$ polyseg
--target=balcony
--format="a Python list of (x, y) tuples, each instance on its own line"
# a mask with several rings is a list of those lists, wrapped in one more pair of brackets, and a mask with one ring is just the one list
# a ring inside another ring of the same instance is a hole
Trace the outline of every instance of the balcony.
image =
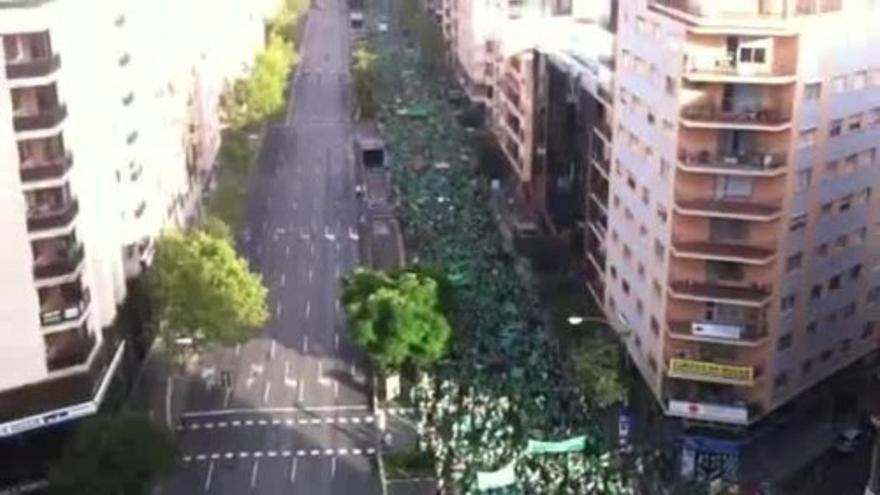
[(743, 426), (748, 425), (751, 419), (756, 416), (750, 409), (754, 409), (754, 406), (750, 408), (745, 402), (718, 403), (701, 400), (670, 399), (667, 404), (666, 415), (687, 419)]
[(720, 199), (676, 199), (676, 211), (683, 215), (758, 221), (772, 221), (778, 219), (781, 214), (781, 205), (737, 199), (722, 198)]
[(61, 370), (86, 363), (95, 347), (97, 340), (93, 334), (89, 333), (86, 327), (80, 327), (73, 330), (45, 335), (47, 369), (52, 372)]
[(715, 343), (742, 346), (758, 346), (768, 341), (766, 327), (758, 323), (741, 321), (732, 322), (711, 320), (701, 320), (691, 321), (673, 320), (668, 322), (668, 334), (670, 338), (699, 342)]
[(735, 32), (744, 34), (761, 32), (770, 29), (775, 31), (786, 30), (785, 21), (787, 17), (785, 10), (785, 2), (769, 2), (762, 0), (649, 0), (649, 8), (657, 12), (699, 28), (717, 28), (722, 29), (726, 32)]
[(791, 117), (780, 111), (769, 107), (733, 110), (728, 111), (707, 103), (699, 103), (682, 107), (681, 114), (682, 125), (692, 128), (745, 130), (778, 132), (788, 130), (791, 126)]
[(34, 242), (35, 259), (33, 269), (35, 278), (41, 279), (58, 277), (75, 273), (82, 264), (84, 257), (84, 246), (73, 241), (52, 239)]
[[(789, 84), (796, 81), (796, 75), (792, 67), (736, 63), (731, 56), (721, 55), (716, 57), (689, 63), (685, 68), (684, 77), (692, 82), (713, 83), (777, 84)], [(689, 55), (688, 60), (694, 60)]]
[(63, 227), (70, 225), (78, 213), (78, 201), (74, 198), (69, 198), (65, 200), (54, 204), (48, 203), (29, 208), (27, 215), (27, 228), (31, 232), (56, 228)]
[(734, 362), (729, 362), (685, 359), (681, 358), (673, 358), (668, 361), (667, 372), (668, 377), (704, 382), (744, 386), (752, 386), (762, 374), (761, 368)]
[(700, 151), (695, 153), (679, 150), (679, 163), (682, 170), (693, 173), (753, 176), (777, 176), (785, 173), (786, 153), (755, 152), (723, 153), (714, 154), (707, 150)]
[(716, 283), (690, 280), (680, 280), (669, 283), (669, 293), (672, 297), (697, 301), (707, 301), (737, 305), (758, 307), (768, 303), (771, 292), (768, 286), (758, 284), (753, 284), (749, 286), (737, 285), (724, 285)]
[(672, 252), (674, 256), (681, 258), (710, 260), (759, 265), (765, 264), (775, 259), (775, 250), (769, 247), (758, 246), (746, 244), (709, 241), (686, 241), (674, 240), (672, 244)]
[(37, 58), (7, 62), (6, 69), (6, 74), (8, 79), (18, 79), (44, 77), (52, 74), (60, 68), (61, 63), (59, 54), (54, 54), (49, 56)]
[(72, 166), (72, 154), (68, 153), (64, 156), (51, 157), (42, 161), (34, 160), (29, 160), (21, 163), (20, 170), (20, 177), (23, 182), (34, 182), (52, 179), (57, 179), (62, 177), (69, 171)]
[(21, 132), (55, 128), (66, 118), (67, 114), (66, 105), (62, 104), (39, 109), (34, 113), (21, 115), (16, 114), (13, 119), (13, 126), (16, 132)]
[(41, 324), (45, 327), (57, 327), (52, 329), (58, 330), (57, 326), (72, 322), (77, 322), (83, 318), (88, 311), (90, 300), (90, 292), (86, 289), (82, 289), (79, 281), (73, 282), (49, 288), (43, 288), (39, 290), (41, 304), (40, 315)]

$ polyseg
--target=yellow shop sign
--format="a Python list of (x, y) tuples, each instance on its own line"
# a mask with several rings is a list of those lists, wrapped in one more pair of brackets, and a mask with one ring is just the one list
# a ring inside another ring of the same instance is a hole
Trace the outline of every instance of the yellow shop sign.
[(669, 364), (669, 374), (672, 375), (686, 377), (704, 377), (708, 379), (752, 383), (753, 377), (753, 367), (724, 365), (715, 363), (682, 359), (672, 358)]

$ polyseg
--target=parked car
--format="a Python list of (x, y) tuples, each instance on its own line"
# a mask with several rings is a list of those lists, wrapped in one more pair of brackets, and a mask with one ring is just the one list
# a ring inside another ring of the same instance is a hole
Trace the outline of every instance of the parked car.
[(834, 445), (834, 450), (839, 453), (848, 454), (853, 453), (864, 440), (865, 436), (864, 432), (860, 429), (855, 427), (851, 427), (844, 430), (839, 433)]

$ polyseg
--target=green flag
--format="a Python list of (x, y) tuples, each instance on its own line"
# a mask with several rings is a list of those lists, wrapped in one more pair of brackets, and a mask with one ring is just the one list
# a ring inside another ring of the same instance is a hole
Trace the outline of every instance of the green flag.
[(506, 487), (516, 483), (513, 461), (506, 466), (496, 471), (490, 472), (477, 472), (477, 488), (481, 490), (486, 490)]
[(585, 451), (587, 436), (580, 436), (565, 440), (554, 442), (545, 441), (529, 440), (526, 449), (526, 454), (543, 454), (556, 453), (579, 452)]

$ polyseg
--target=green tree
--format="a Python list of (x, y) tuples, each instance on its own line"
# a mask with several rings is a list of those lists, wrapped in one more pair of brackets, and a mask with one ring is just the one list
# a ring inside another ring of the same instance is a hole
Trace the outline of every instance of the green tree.
[(158, 242), (155, 260), (149, 274), (149, 284), (164, 341), (173, 352), (176, 347), (172, 344), (179, 339), (191, 339), (195, 345), (216, 344), (233, 344), (247, 340), (255, 329), (263, 325), (268, 317), (266, 297), (267, 292), (260, 275), (251, 272), (245, 260), (239, 257), (228, 239), (209, 234), (206, 230), (199, 229), (183, 234), (175, 233), (164, 235)]
[(372, 270), (358, 269), (343, 281), (343, 291), (342, 300), (352, 329), (355, 342), (366, 350), (383, 371), (398, 371), (405, 365), (423, 367), (433, 363), (445, 356), (451, 336), (451, 328), (441, 310), (438, 281), (426, 273), (413, 270), (406, 270), (390, 274)]
[(166, 430), (156, 425), (143, 416), (102, 416), (85, 419), (78, 427), (73, 440), (65, 447), (61, 460), (50, 469), (50, 492), (54, 494), (125, 495), (146, 495), (157, 479), (170, 473), (176, 465), (177, 451), (172, 435)]
[(298, 56), (292, 44), (279, 34), (271, 34), (266, 48), (256, 56), (253, 69), (247, 78), (236, 81), (224, 97), (224, 111), (226, 119), (232, 127), (243, 127), (252, 125), (277, 113), (284, 109), (286, 83), (288, 74), (297, 61)]
[(359, 118), (364, 120), (373, 119), (377, 115), (379, 108), (375, 93), (375, 88), (377, 80), (376, 64), (378, 57), (369, 47), (366, 43), (360, 42), (356, 47), (352, 54), (353, 66), (353, 74), (355, 93), (357, 97)]
[(625, 399), (627, 388), (621, 380), (619, 371), (620, 359), (618, 344), (612, 341), (605, 340), (597, 336), (580, 341), (572, 353), (572, 357), (577, 378), (585, 393), (585, 397), (597, 407), (605, 407)]

